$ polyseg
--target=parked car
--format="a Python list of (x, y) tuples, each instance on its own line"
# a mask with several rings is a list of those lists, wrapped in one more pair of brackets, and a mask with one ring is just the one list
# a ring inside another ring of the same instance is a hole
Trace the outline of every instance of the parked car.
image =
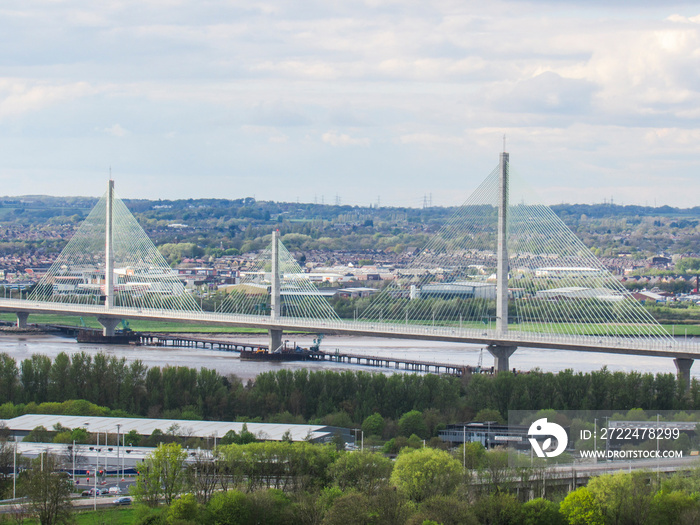
[(133, 502), (131, 498), (126, 496), (121, 496), (123, 497), (116, 498), (113, 502), (114, 505), (129, 505)]

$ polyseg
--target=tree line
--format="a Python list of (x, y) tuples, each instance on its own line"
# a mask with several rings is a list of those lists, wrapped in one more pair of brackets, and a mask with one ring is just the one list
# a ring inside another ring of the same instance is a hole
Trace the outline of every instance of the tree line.
[[(179, 419), (326, 424), (345, 427), (356, 427), (375, 414), (383, 419), (383, 439), (399, 436), (399, 418), (411, 411), (420, 411), (428, 430), (427, 438), (435, 434), (443, 424), (459, 421), (471, 421), (480, 410), (493, 410), (505, 419), (509, 410), (627, 410), (634, 407), (649, 410), (700, 410), (700, 383), (694, 378), (688, 391), (673, 373), (611, 372), (605, 368), (587, 373), (568, 370), (557, 373), (534, 371), (527, 373), (467, 374), (462, 377), (408, 374), (389, 375), (359, 371), (283, 370), (263, 373), (245, 384), (233, 375), (223, 376), (214, 370), (170, 366), (149, 368), (139, 361), (127, 363), (126, 359), (99, 353), (93, 356), (80, 352), (71, 356), (61, 352), (54, 360), (37, 354), (18, 362), (6, 354), (0, 354), (0, 418), (7, 419), (26, 413), (61, 413), (66, 410), (82, 415), (105, 415)], [(83, 400), (87, 403), (65, 405), (65, 400)]]
[[(476, 442), (451, 453), (428, 447), (402, 449), (395, 462), (373, 451), (343, 452), (330, 445), (313, 445), (309, 443), (271, 442), (221, 446), (212, 452), (189, 454), (178, 444), (161, 445), (138, 465), (138, 478), (131, 492), (138, 504), (130, 515), (132, 524), (195, 524), (243, 525), (261, 523), (312, 525), (438, 525), (566, 525), (592, 524), (667, 525), (696, 523), (700, 517), (700, 470), (694, 467), (668, 476), (646, 471), (620, 472), (594, 477), (584, 486), (571, 490), (542, 467), (510, 467), (505, 450), (485, 450)], [(33, 461), (19, 476), (19, 494), (28, 497), (21, 519), (32, 513), (42, 523), (71, 523), (70, 481), (56, 472), (61, 459), (50, 455)]]

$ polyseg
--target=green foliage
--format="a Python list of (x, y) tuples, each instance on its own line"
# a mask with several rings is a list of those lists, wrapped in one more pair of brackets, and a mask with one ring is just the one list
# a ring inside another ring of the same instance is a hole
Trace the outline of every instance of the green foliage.
[(582, 487), (569, 493), (560, 505), (560, 511), (569, 525), (604, 525), (605, 521), (597, 504), (594, 496), (587, 487)]
[(623, 520), (633, 523), (643, 523), (650, 510), (655, 488), (649, 482), (649, 475), (645, 472), (634, 472), (630, 474), (620, 472), (615, 474), (598, 476), (590, 480), (587, 487), (602, 515), (606, 522), (619, 523)]
[(522, 510), (521, 506), (517, 500), (512, 494), (500, 492), (494, 492), (483, 496), (478, 499), (474, 506), (474, 512), (481, 525), (521, 525), (522, 521)]
[(442, 525), (477, 525), (478, 521), (473, 512), (471, 505), (462, 499), (455, 496), (436, 496), (423, 501), (419, 506), (417, 511), (408, 522), (408, 525), (418, 524), (422, 525), (426, 523), (438, 523)]
[(132, 430), (124, 435), (124, 443), (130, 446), (139, 446), (140, 440), (141, 442), (141, 437), (136, 430)]
[(494, 409), (489, 408), (485, 408), (478, 411), (472, 420), (479, 422), (494, 421), (500, 424), (505, 424), (505, 420), (499, 411)]
[(199, 522), (202, 513), (202, 509), (193, 494), (183, 494), (182, 496), (174, 500), (168, 508), (166, 516), (166, 522), (168, 525), (185, 522)]
[(26, 497), (28, 501), (28, 505), (32, 513), (38, 517), (40, 523), (49, 525), (70, 522), (73, 508), (70, 501), (71, 485), (70, 480), (58, 473), (59, 463), (56, 457), (51, 454), (46, 454), (41, 458), (37, 458), (32, 461), (31, 468), (24, 471), (19, 479), (19, 495)]
[(194, 243), (185, 242), (176, 244), (168, 243), (158, 246), (158, 249), (170, 265), (181, 263), (183, 258), (191, 258), (200, 256), (204, 253), (202, 249)]
[(686, 523), (697, 522), (697, 518), (700, 517), (700, 504), (698, 493), (691, 494), (683, 491), (667, 491), (661, 490), (654, 495), (651, 505), (651, 508), (647, 522), (650, 525), (662, 525), (678, 523)]
[(388, 483), (393, 467), (392, 461), (382, 455), (368, 451), (361, 451), (341, 454), (337, 460), (330, 467), (330, 476), (343, 491), (354, 489), (369, 495), (377, 493), (380, 488)]
[(559, 505), (551, 501), (541, 498), (537, 498), (527, 502), (522, 505), (522, 525), (564, 525), (564, 519), (562, 515), (559, 511)]
[(675, 266), (675, 270), (680, 273), (696, 272), (700, 271), (700, 258), (690, 257), (685, 257), (678, 261)]
[(399, 421), (399, 430), (401, 435), (408, 437), (414, 434), (422, 439), (426, 439), (429, 437), (428, 432), (428, 428), (420, 411), (416, 410), (412, 410), (402, 415)]
[(462, 463), (465, 468), (470, 469), (475, 469), (484, 466), (484, 457), (486, 453), (486, 450), (480, 442), (469, 442), (460, 446), (455, 452), (455, 458)]
[(23, 441), (30, 442), (35, 442), (42, 443), (51, 442), (52, 433), (43, 426), (38, 426), (33, 429), (24, 437)]
[(332, 445), (315, 445), (305, 442), (290, 443), (286, 442), (260, 442), (243, 445), (224, 445), (218, 448), (220, 459), (231, 481), (235, 483), (245, 484), (248, 490), (253, 491), (269, 487), (291, 490), (309, 490), (328, 485), (330, 481), (327, 468), (337, 459), (338, 454)]
[(220, 442), (221, 445), (237, 444), (241, 445), (255, 442), (257, 439), (253, 433), (248, 430), (247, 424), (244, 423), (239, 434), (233, 430), (229, 430), (223, 437)]
[(147, 456), (144, 461), (137, 465), (138, 476), (136, 485), (130, 490), (137, 500), (151, 506), (156, 506), (162, 498), (169, 506), (176, 495), (180, 494), (185, 486), (185, 476), (184, 463), (187, 458), (187, 454), (179, 444), (172, 443), (159, 445), (156, 450)]
[(399, 488), (409, 499), (418, 502), (434, 496), (451, 494), (457, 486), (463, 477), (463, 470), (461, 464), (445, 451), (429, 448), (421, 449), (404, 449), (397, 457), (391, 477), (391, 482)]
[(223, 492), (219, 492), (213, 495), (207, 506), (209, 513), (210, 523), (213, 525), (250, 525), (253, 514), (253, 505), (248, 496), (237, 490), (230, 490)]
[(249, 495), (252, 507), (252, 516), (251, 523), (267, 523), (283, 525), (296, 523), (295, 522), (291, 498), (279, 489), (269, 489), (255, 492)]

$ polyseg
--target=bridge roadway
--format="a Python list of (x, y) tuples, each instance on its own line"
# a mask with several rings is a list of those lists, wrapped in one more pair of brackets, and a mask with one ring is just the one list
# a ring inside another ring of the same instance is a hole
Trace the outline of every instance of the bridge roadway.
[(272, 331), (298, 331), (314, 333), (335, 334), (468, 343), (487, 346), (497, 361), (496, 370), (508, 370), (508, 358), (517, 347), (523, 347), (673, 358), (680, 374), (689, 381), (693, 360), (700, 357), (700, 344), (690, 340), (661, 339), (608, 336), (564, 335), (536, 333), (512, 330), (499, 334), (496, 330), (408, 324), (395, 324), (378, 322), (330, 320), (284, 317), (259, 316), (212, 312), (192, 312), (116, 307), (107, 310), (104, 305), (92, 305), (42, 302), (14, 299), (0, 299), (0, 312), (17, 313), (19, 327), (26, 323), (29, 314), (55, 314), (96, 317), (107, 330), (112, 329), (123, 319), (174, 322), (256, 328)]

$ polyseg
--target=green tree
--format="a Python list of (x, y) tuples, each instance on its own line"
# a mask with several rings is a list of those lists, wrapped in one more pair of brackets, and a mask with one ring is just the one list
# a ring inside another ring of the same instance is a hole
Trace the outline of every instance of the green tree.
[(637, 525), (644, 523), (650, 509), (654, 491), (653, 485), (649, 483), (649, 474), (645, 472), (623, 473), (625, 472), (595, 477), (589, 481), (587, 488), (594, 498), (599, 509), (606, 522), (615, 523), (626, 523)]
[(491, 421), (495, 421), (500, 424), (504, 424), (505, 422), (500, 412), (494, 409), (487, 408), (481, 410), (475, 415), (473, 420), (480, 422)]
[(697, 522), (697, 518), (700, 517), (700, 502), (697, 494), (690, 494), (684, 491), (669, 491), (661, 490), (654, 495), (647, 523), (650, 525), (662, 525), (680, 523), (688, 523)]
[(183, 494), (180, 498), (175, 500), (168, 508), (166, 518), (167, 524), (198, 523), (202, 512), (202, 509), (193, 494)]
[(604, 519), (594, 497), (587, 487), (582, 487), (569, 493), (560, 505), (560, 511), (569, 525), (605, 525)]
[(330, 467), (330, 475), (342, 490), (355, 489), (368, 495), (376, 493), (380, 488), (388, 483), (393, 467), (393, 462), (384, 456), (368, 451), (343, 453)]
[(551, 501), (541, 498), (537, 498), (527, 502), (522, 505), (522, 525), (564, 525), (564, 519), (562, 515), (559, 511), (559, 505)]
[(249, 498), (241, 492), (236, 490), (227, 491), (216, 493), (210, 500), (207, 507), (212, 525), (250, 525), (253, 514), (253, 505)]
[(71, 522), (72, 514), (72, 507), (70, 499), (71, 482), (58, 471), (59, 466), (57, 458), (51, 454), (47, 454), (32, 461), (31, 468), (23, 472), (20, 479), (19, 492), (28, 499), (30, 510), (35, 514), (42, 525), (50, 525)]
[(397, 457), (391, 477), (391, 482), (407, 495), (409, 499), (419, 502), (433, 496), (451, 494), (463, 478), (463, 469), (460, 463), (445, 451), (429, 448), (420, 449), (404, 449)]
[(512, 494), (501, 492), (493, 492), (485, 495), (478, 499), (474, 506), (474, 512), (482, 525), (521, 525), (522, 521), (522, 508), (520, 504)]
[(141, 435), (137, 431), (132, 429), (125, 435), (123, 439), (126, 444), (130, 446), (138, 446), (141, 440)]
[(408, 437), (415, 434), (422, 439), (426, 439), (429, 437), (428, 432), (428, 428), (420, 411), (416, 410), (411, 410), (400, 417), (399, 422), (399, 430), (401, 435)]
[(455, 458), (462, 463), (465, 468), (470, 469), (476, 469), (483, 465), (483, 462), (486, 450), (480, 442), (469, 442), (459, 447), (455, 453)]
[(370, 436), (381, 436), (385, 426), (385, 422), (383, 417), (378, 413), (376, 412), (364, 419), (361, 428), (365, 435)]
[(333, 504), (326, 514), (322, 524), (326, 525), (369, 525), (374, 522), (369, 497), (360, 493), (351, 492), (341, 496), (334, 500)]
[(132, 492), (138, 500), (150, 506), (155, 506), (162, 498), (168, 506), (173, 501), (174, 497), (182, 492), (186, 482), (186, 474), (184, 468), (184, 463), (187, 457), (186, 453), (179, 444), (172, 443), (159, 445), (156, 450), (147, 456), (144, 461), (137, 465), (138, 476), (136, 485), (132, 488)]
[(469, 503), (456, 496), (437, 496), (428, 499), (421, 503), (416, 514), (413, 515), (408, 522), (408, 525), (423, 525), (428, 521), (445, 525), (477, 525), (478, 521), (473, 512)]

